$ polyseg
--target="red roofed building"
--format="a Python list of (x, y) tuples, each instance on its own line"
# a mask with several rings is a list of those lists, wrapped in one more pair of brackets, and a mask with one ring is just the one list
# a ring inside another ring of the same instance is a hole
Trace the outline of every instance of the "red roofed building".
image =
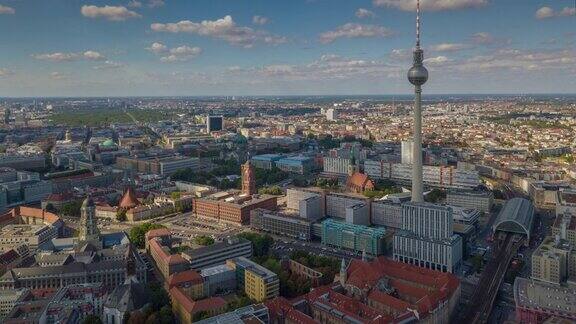
[(203, 279), (197, 271), (191, 270), (187, 270), (182, 272), (176, 273), (171, 275), (167, 281), (168, 289), (176, 287), (180, 288), (185, 294), (193, 299), (199, 299), (204, 297), (204, 284)]
[(277, 298), (266, 303), (270, 311), (271, 321), (284, 321), (288, 323), (348, 323), (352, 321), (367, 323), (392, 323), (409, 322), (448, 323), (454, 309), (460, 299), (460, 284), (458, 279), (453, 275), (398, 262), (381, 257), (370, 262), (353, 259), (347, 267), (344, 262), (337, 282), (327, 286), (320, 287), (290, 302), (282, 298)]
[(369, 179), (368, 175), (359, 172), (355, 172), (350, 176), (348, 177), (347, 184), (347, 190), (357, 193), (361, 193), (367, 190), (374, 190), (375, 187), (373, 181)]
[(209, 317), (214, 316), (225, 312), (227, 308), (227, 303), (222, 297), (213, 297), (195, 301), (187, 296), (179, 287), (172, 287), (169, 292), (172, 303), (173, 312), (181, 323), (187, 324), (195, 321), (195, 315), (201, 312), (205, 312)]
[(141, 204), (139, 200), (137, 198), (132, 188), (133, 187), (128, 186), (123, 195), (118, 205), (119, 208), (123, 208), (127, 210), (135, 207), (140, 205)]
[(159, 237), (154, 237), (147, 241), (147, 250), (153, 260), (165, 279), (168, 279), (172, 274), (188, 270), (189, 268), (189, 262), (185, 259), (179, 254), (171, 254), (169, 246), (164, 245), (161, 243), (165, 242)]

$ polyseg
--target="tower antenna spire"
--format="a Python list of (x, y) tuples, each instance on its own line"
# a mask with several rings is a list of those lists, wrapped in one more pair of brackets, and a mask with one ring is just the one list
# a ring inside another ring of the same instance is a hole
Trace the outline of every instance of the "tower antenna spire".
[(416, 13), (417, 11), (416, 20), (416, 47), (420, 47), (420, 0), (417, 0), (416, 7)]

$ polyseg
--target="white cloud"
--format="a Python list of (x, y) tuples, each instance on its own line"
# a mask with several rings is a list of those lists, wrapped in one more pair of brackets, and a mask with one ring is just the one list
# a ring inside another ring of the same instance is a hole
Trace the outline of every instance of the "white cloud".
[(355, 15), (356, 17), (361, 19), (366, 18), (371, 18), (375, 17), (375, 14), (371, 11), (367, 9), (363, 8), (359, 8), (355, 13)]
[(352, 23), (348, 23), (338, 27), (334, 30), (325, 32), (320, 35), (320, 41), (323, 43), (330, 43), (334, 41), (339, 38), (356, 38), (379, 37), (390, 37), (393, 33), (391, 30), (385, 27), (375, 25), (371, 25)]
[(4, 68), (0, 68), (0, 78), (10, 76), (14, 74), (14, 72), (8, 69)]
[(167, 46), (163, 44), (158, 42), (153, 42), (150, 47), (146, 48), (148, 50), (156, 54), (164, 53), (164, 52), (168, 51), (168, 50)]
[(155, 8), (160, 7), (165, 5), (165, 1), (163, 0), (149, 0), (147, 6), (151, 8)]
[(16, 11), (12, 7), (6, 6), (0, 4), (0, 14), (15, 14)]
[(490, 34), (486, 32), (479, 32), (472, 35), (472, 41), (478, 44), (490, 44), (494, 42), (495, 40), (495, 38)]
[(444, 52), (452, 52), (459, 51), (472, 48), (470, 47), (472, 46), (468, 44), (456, 43), (444, 43), (440, 44), (437, 44), (430, 47), (431, 51)]
[(252, 20), (253, 24), (258, 25), (264, 25), (268, 23), (269, 21), (270, 20), (266, 17), (258, 15), (254, 15)]
[(80, 53), (71, 53), (57, 52), (51, 53), (35, 54), (31, 56), (34, 58), (40, 60), (55, 62), (66, 62), (82, 60), (83, 59), (93, 61), (99, 61), (107, 59), (104, 55), (96, 51), (90, 50)]
[(62, 80), (67, 79), (68, 76), (66, 74), (59, 72), (51, 72), (49, 77), (55, 80)]
[(123, 21), (132, 18), (139, 18), (143, 16), (135, 12), (130, 10), (123, 6), (109, 6), (99, 7), (92, 5), (84, 5), (81, 9), (82, 15), (89, 18), (104, 18), (111, 21)]
[(545, 6), (540, 8), (536, 11), (535, 16), (538, 19), (546, 19), (556, 17), (564, 17), (575, 16), (576, 14), (576, 7), (565, 7), (560, 11), (556, 11), (549, 7)]
[(425, 59), (424, 62), (425, 64), (436, 65), (440, 65), (451, 61), (450, 59), (445, 56), (435, 56), (437, 57), (433, 57)]
[(111, 70), (121, 68), (125, 66), (123, 63), (121, 63), (113, 61), (106, 60), (106, 61), (101, 64), (102, 65), (94, 66), (93, 69), (96, 70)]
[(75, 53), (69, 53), (55, 52), (55, 53), (34, 54), (32, 57), (39, 60), (44, 60), (54, 62), (58, 62), (73, 61), (78, 59), (79, 58), (79, 54)]
[(560, 11), (558, 15), (561, 16), (575, 16), (576, 14), (576, 7), (566, 7), (561, 11)]
[(127, 5), (130, 8), (141, 8), (142, 6), (142, 2), (137, 0), (130, 0)]
[(212, 21), (206, 20), (199, 22), (193, 22), (188, 20), (184, 20), (176, 23), (155, 23), (151, 24), (151, 29), (156, 32), (185, 33), (196, 34), (202, 36), (212, 37), (221, 39), (233, 45), (240, 46), (247, 48), (253, 47), (258, 42), (269, 44), (279, 44), (287, 42), (285, 38), (271, 34), (265, 31), (257, 30), (247, 27), (237, 26), (232, 17), (228, 15), (220, 19)]
[(184, 62), (194, 58), (201, 54), (203, 50), (199, 47), (181, 46), (173, 48), (169, 48), (165, 45), (161, 43), (156, 42), (146, 49), (153, 53), (157, 55), (163, 55), (160, 59), (160, 61), (168, 63), (177, 62)]
[(549, 7), (541, 7), (536, 11), (535, 15), (537, 19), (544, 19), (553, 17), (555, 14), (553, 9)]
[[(422, 10), (436, 11), (453, 10), (482, 7), (488, 4), (488, 0), (421, 0), (420, 6)], [(374, 6), (381, 7), (390, 7), (406, 11), (416, 11), (416, 0), (373, 0)]]
[(105, 57), (105, 56), (98, 52), (90, 50), (83, 52), (83, 57), (88, 60), (98, 61), (107, 59)]

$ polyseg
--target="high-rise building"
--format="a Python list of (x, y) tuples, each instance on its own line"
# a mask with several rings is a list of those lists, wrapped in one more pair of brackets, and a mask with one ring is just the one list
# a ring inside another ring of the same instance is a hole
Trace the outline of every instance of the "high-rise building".
[(400, 261), (439, 271), (448, 272), (454, 272), (461, 262), (463, 250), (461, 237), (453, 233), (453, 217), (452, 208), (449, 207), (420, 202), (409, 202), (402, 205), (402, 228), (396, 234), (394, 238), (394, 259)]
[(332, 108), (331, 108), (326, 111), (326, 116), (327, 120), (332, 121), (333, 121), (337, 120), (338, 116), (338, 111)]
[(412, 164), (413, 158), (413, 142), (408, 140), (409, 141), (402, 141), (401, 144), (401, 163), (404, 164)]
[(224, 117), (222, 116), (212, 116), (208, 115), (206, 118), (206, 125), (207, 133), (209, 133), (223, 130), (224, 124)]
[(423, 189), (422, 144), (422, 114), (421, 99), (422, 87), (426, 82), (428, 78), (428, 72), (423, 63), (423, 51), (420, 46), (420, 8), (418, 0), (417, 5), (416, 28), (416, 45), (413, 51), (413, 66), (408, 72), (408, 81), (415, 86), (414, 116), (414, 120), (413, 155), (413, 161), (412, 202), (423, 202)]
[(251, 195), (256, 194), (256, 188), (254, 168), (251, 164), (250, 160), (243, 165), (242, 166), (242, 193), (247, 195)]

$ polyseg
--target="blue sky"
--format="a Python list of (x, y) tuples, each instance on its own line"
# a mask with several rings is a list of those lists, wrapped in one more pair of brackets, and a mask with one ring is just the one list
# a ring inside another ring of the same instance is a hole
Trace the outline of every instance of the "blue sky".
[[(411, 91), (404, 72), (411, 66), (411, 49), (414, 43), (414, 0), (211, 0), (0, 0), (0, 96), (116, 96), (149, 95), (271, 95), (324, 94), (403, 94)], [(429, 93), (574, 93), (576, 88), (576, 19), (573, 0), (422, 0), (423, 44), (431, 77), (424, 90)]]

